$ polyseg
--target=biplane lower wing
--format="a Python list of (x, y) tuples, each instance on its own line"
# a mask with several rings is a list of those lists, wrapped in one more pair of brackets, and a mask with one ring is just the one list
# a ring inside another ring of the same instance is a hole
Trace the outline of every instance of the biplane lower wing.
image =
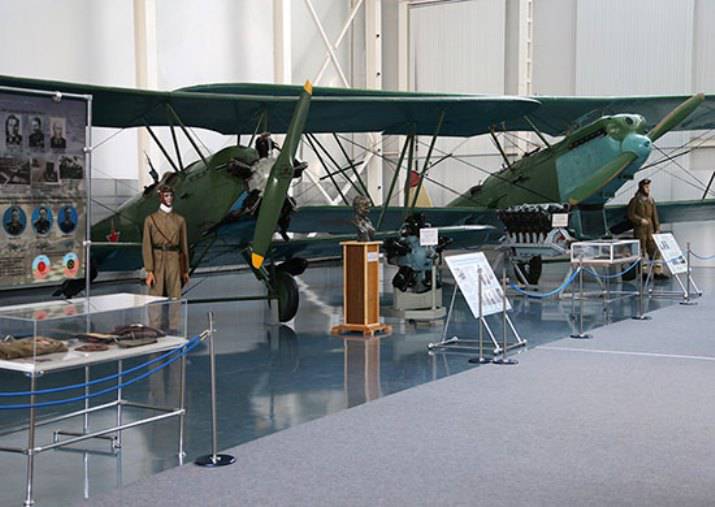
[[(299, 257), (309, 259), (339, 257), (341, 253), (340, 241), (355, 240), (355, 234), (341, 234), (312, 238), (292, 239), (288, 241), (274, 241), (271, 246), (271, 250), (268, 257), (275, 262), (279, 262)], [(501, 236), (500, 232), (492, 226), (471, 225), (447, 226), (444, 233), (454, 241), (449, 247), (461, 249), (496, 243)], [(246, 261), (242, 253), (245, 246), (225, 233), (221, 233), (210, 248), (210, 251), (201, 262), (201, 267), (215, 267), (229, 265), (244, 265)], [(376, 240), (382, 240), (396, 236), (396, 231), (387, 231), (376, 234)]]
[[(343, 206), (325, 206), (310, 206), (300, 207), (292, 217), (289, 231), (297, 233), (309, 233), (316, 232), (334, 234), (353, 234), (356, 228), (352, 223), (354, 212), (351, 207)], [(500, 228), (501, 224), (496, 217), (496, 210), (481, 208), (423, 208), (415, 207), (412, 212), (424, 214), (428, 222), (434, 227), (440, 227), (456, 225), (488, 225)], [(398, 232), (407, 215), (411, 213), (409, 209), (402, 207), (386, 207), (380, 230)], [(373, 225), (378, 224), (383, 208), (372, 208), (369, 215)]]

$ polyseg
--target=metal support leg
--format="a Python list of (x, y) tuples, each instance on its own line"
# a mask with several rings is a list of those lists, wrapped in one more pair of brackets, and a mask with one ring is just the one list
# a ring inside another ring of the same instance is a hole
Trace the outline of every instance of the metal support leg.
[(449, 340), (446, 339), (449, 323), (450, 322), (457, 294), (458, 286), (455, 281), (455, 283), (447, 315), (445, 319), (444, 325), (441, 337), (440, 342), (436, 343), (428, 343), (428, 351), (448, 344), (457, 342), (459, 338), (455, 337)]
[(434, 312), (437, 308), (436, 303), (436, 265), (435, 258), (432, 259), (431, 282), (431, 308)]
[(584, 302), (583, 277), (583, 270), (582, 257), (579, 260), (579, 332), (576, 334), (571, 334), (570, 337), (576, 339), (589, 339), (593, 337), (588, 334), (584, 333), (583, 324)]
[(636, 270), (639, 286), (638, 298), (637, 307), (637, 314), (631, 318), (635, 320), (650, 320), (651, 316), (645, 315), (645, 293), (643, 279), (643, 265), (642, 258), (638, 265), (637, 272)]
[[(85, 411), (88, 411), (89, 407), (89, 399), (90, 389), (89, 385), (90, 377), (90, 370), (89, 366), (85, 366), (84, 370), (85, 374), (85, 389), (84, 389), (86, 397), (84, 401), (84, 405)], [(89, 412), (86, 412), (83, 418), (83, 433), (89, 433)]]
[[(35, 445), (35, 436), (36, 410), (34, 407), (35, 399), (35, 395), (31, 393), (30, 398), (29, 420), (28, 433), (27, 458), (26, 485), (26, 497), (23, 506), (28, 507), (34, 504), (32, 487), (33, 488), (34, 463)], [(30, 392), (34, 393), (36, 386), (36, 378), (34, 374), (30, 374)]]
[(208, 467), (217, 467), (229, 465), (235, 463), (235, 457), (227, 454), (218, 454), (217, 449), (218, 445), (217, 440), (216, 391), (215, 351), (214, 342), (214, 316), (213, 312), (209, 312), (208, 316), (209, 322), (209, 336), (210, 374), (211, 409), (212, 435), (212, 450), (211, 454), (202, 456), (195, 460), (196, 465)]
[[(122, 396), (122, 388), (118, 387), (117, 392), (117, 403), (116, 420), (116, 424), (119, 428), (122, 424), (123, 415)], [(122, 433), (120, 429), (116, 434), (116, 438), (113, 444), (113, 448), (117, 449), (121, 448), (122, 444)], [(117, 383), (119, 387), (122, 383), (123, 362), (122, 360), (118, 360), (118, 374)]]
[(494, 364), (503, 365), (514, 365), (519, 364), (517, 360), (507, 357), (508, 350), (507, 335), (507, 307), (506, 284), (506, 258), (505, 256), (502, 269), (502, 327), (503, 325), (502, 334), (503, 343), (501, 351), (501, 357), (493, 361)]
[(483, 348), (483, 336), (484, 332), (483, 317), (484, 319), (482, 296), (483, 292), (482, 269), (478, 268), (478, 306), (479, 310), (478, 327), (478, 357), (469, 359), (469, 362), (475, 364), (484, 364), (492, 362), (484, 357)]
[(180, 465), (182, 465), (186, 454), (184, 450), (184, 440), (185, 418), (185, 397), (186, 381), (185, 377), (186, 373), (186, 355), (183, 353), (180, 363), (180, 380), (179, 407), (182, 413), (179, 417), (178, 455)]
[(697, 305), (697, 302), (690, 300), (691, 288), (691, 252), (690, 241), (687, 244), (687, 256), (686, 254), (687, 264), (686, 287), (684, 291), (684, 298), (682, 302), (679, 303), (682, 305)]

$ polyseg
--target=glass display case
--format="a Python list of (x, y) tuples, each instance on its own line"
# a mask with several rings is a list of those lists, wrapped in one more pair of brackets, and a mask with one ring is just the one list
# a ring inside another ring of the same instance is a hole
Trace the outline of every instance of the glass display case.
[(161, 351), (180, 346), (186, 342), (186, 303), (181, 301), (172, 301), (161, 297), (121, 293), (68, 300), (60, 300), (29, 304), (0, 307), (0, 368), (37, 374)]
[(615, 239), (611, 240), (598, 240), (575, 242), (571, 244), (571, 264), (598, 265), (611, 265), (634, 262), (641, 257), (640, 246), (639, 241), (634, 239)]
[[(187, 308), (186, 301), (134, 294), (113, 294), (82, 298), (0, 307), (0, 369), (22, 373), (30, 379), (26, 390), (8, 389), (1, 389), (0, 410), (26, 410), (28, 424), (21, 431), (27, 431), (27, 447), (0, 445), (0, 451), (25, 454), (27, 458), (26, 506), (32, 504), (33, 469), (35, 456), (43, 451), (73, 445), (88, 439), (107, 439), (114, 451), (121, 447), (121, 435), (123, 430), (175, 417), (179, 420), (178, 449), (181, 463), (183, 456), (183, 439), (186, 351), (197, 344), (199, 339), (187, 340)], [(180, 372), (175, 378), (178, 400), (164, 400), (161, 406), (127, 399), (124, 389), (175, 363)], [(47, 374), (77, 368), (84, 369), (84, 381), (67, 385), (66, 381), (52, 381)], [(50, 442), (38, 443), (37, 427), (80, 418), (75, 427), (64, 425), (52, 432)], [(105, 410), (116, 411), (111, 427), (90, 429), (90, 415)], [(90, 368), (101, 363), (114, 363), (116, 367), (110, 375), (91, 376)], [(123, 411), (130, 406), (133, 411), (130, 422), (123, 422)], [(140, 358), (125, 370), (122, 361), (131, 358)], [(53, 406), (53, 417), (41, 417), (43, 410)], [(77, 402), (84, 402), (84, 409), (76, 410)], [(41, 387), (37, 384), (40, 376), (43, 380)], [(54, 416), (60, 409), (62, 415)]]

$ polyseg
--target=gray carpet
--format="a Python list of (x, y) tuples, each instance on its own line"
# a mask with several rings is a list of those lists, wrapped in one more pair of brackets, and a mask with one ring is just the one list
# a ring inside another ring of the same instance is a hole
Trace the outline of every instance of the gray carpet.
[(703, 298), (697, 307), (672, 306), (652, 314), (654, 319), (646, 322), (624, 321), (596, 330), (593, 341), (562, 340), (519, 354), (520, 365), (507, 367), (488, 365), (392, 395), (231, 449), (238, 461), (232, 466), (211, 471), (190, 465), (170, 470), (89, 501), (85, 506), (242, 505), (490, 505), (714, 505), (715, 472), (715, 299)]

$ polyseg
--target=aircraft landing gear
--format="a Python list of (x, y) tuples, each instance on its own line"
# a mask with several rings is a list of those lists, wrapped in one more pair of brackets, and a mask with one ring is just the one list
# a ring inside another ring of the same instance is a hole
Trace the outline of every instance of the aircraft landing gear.
[(286, 322), (294, 318), (297, 312), (299, 304), (299, 293), (297, 284), (293, 276), (286, 271), (280, 270), (275, 270), (270, 279), (278, 304), (278, 316), (280, 322)]

